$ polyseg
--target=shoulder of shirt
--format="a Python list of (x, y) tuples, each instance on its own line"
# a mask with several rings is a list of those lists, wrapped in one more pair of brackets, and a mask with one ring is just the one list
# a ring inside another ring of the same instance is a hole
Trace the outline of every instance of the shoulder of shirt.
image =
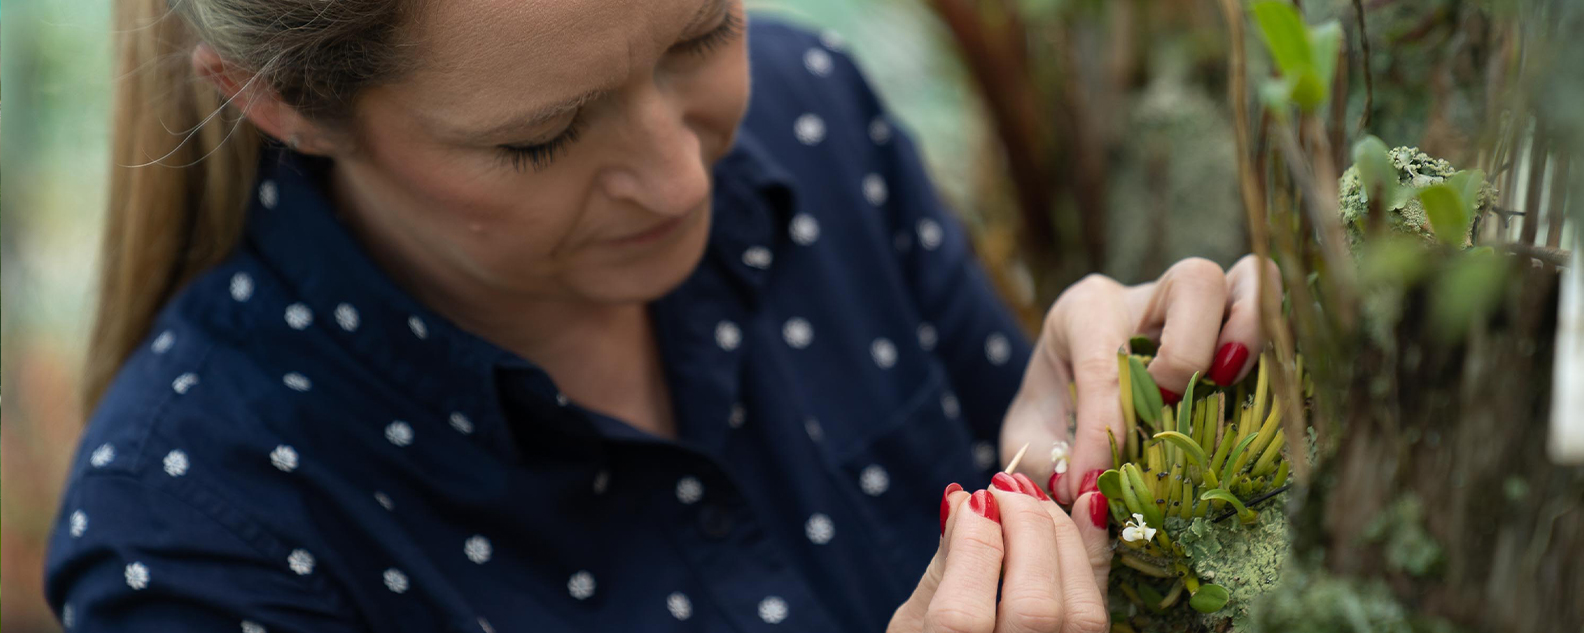
[[(831, 30), (817, 31), (772, 14), (757, 12), (749, 17), (749, 42), (751, 70), (751, 102), (743, 127), (758, 134), (771, 148), (796, 142), (791, 132), (793, 121), (801, 114), (813, 112), (823, 118), (831, 140), (843, 135), (858, 139), (863, 138), (870, 118), (881, 114), (881, 106), (858, 66), (849, 54), (845, 40)], [(857, 125), (843, 125), (846, 119)]]
[(274, 329), (263, 321), (271, 313), (284, 322), (284, 309), (288, 302), (273, 275), (242, 246), (234, 255), (181, 288), (156, 317), (145, 338), (132, 351), (91, 413), (71, 468), (69, 485), (101, 475), (131, 476), (158, 487), (175, 478), (167, 473), (177, 468), (165, 462), (175, 450), (193, 465), (202, 460), (217, 462), (219, 452), (256, 451), (264, 457), (275, 444), (271, 427), (291, 414), (286, 404), (271, 396), (270, 386), (285, 390), (282, 375), (272, 375), (255, 353)]

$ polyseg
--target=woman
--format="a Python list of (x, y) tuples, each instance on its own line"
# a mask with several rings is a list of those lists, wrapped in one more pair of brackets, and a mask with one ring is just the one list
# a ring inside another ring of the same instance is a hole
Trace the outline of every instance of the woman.
[[(740, 629), (857, 630), (1106, 630), (1102, 591), (1109, 558), (1096, 472), (1108, 461), (1105, 432), (1120, 430), (1113, 354), (1136, 331), (1163, 342), (1151, 372), (1164, 389), (1181, 390), (1196, 370), (1227, 382), (1247, 372), (1247, 351), (1263, 345), (1253, 310), (1254, 265), (1182, 261), (1156, 282), (1130, 288), (1093, 276), (1063, 294), (1031, 347), (990, 291), (958, 226), (935, 200), (910, 140), (893, 126), (835, 39), (745, 18), (739, 0), (457, 0), (425, 3), (382, 0), (123, 0), (119, 20), (123, 70), (100, 318), (93, 342), (92, 416), (65, 496), (48, 563), (48, 599), (69, 630), (415, 631)], [(1033, 447), (1015, 477), (990, 474), (1024, 444)]]

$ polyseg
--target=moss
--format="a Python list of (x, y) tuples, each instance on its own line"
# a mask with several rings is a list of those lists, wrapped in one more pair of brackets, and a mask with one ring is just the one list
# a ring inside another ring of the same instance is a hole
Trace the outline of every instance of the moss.
[(1253, 612), (1246, 625), (1237, 627), (1239, 633), (1330, 633), (1341, 631), (1384, 633), (1454, 633), (1461, 630), (1446, 621), (1412, 613), (1395, 598), (1385, 583), (1379, 580), (1344, 580), (1316, 570), (1314, 566), (1295, 563), (1286, 566), (1284, 582), (1253, 605)]
[[(1443, 182), (1458, 172), (1450, 162), (1430, 156), (1413, 147), (1399, 147), (1389, 151), (1390, 160), (1397, 173), (1399, 185), (1415, 191)], [(1353, 165), (1345, 171), (1340, 181), (1339, 198), (1340, 212), (1350, 245), (1356, 252), (1361, 244), (1368, 214), (1368, 205), (1357, 167)], [(1417, 238), (1428, 244), (1435, 242), (1435, 237), (1422, 205), (1415, 196), (1409, 196), (1400, 205), (1388, 210), (1387, 226), (1395, 232)], [(1480, 189), (1476, 203), (1477, 213), (1482, 214), (1494, 211), (1497, 197), (1495, 188), (1486, 182)]]
[(1395, 572), (1404, 572), (1416, 577), (1422, 577), (1437, 571), (1443, 558), (1443, 551), (1440, 545), (1424, 527), (1424, 512), (1422, 503), (1416, 495), (1405, 494), (1372, 521), (1365, 531), (1364, 536), (1370, 542), (1383, 544), (1388, 569)]

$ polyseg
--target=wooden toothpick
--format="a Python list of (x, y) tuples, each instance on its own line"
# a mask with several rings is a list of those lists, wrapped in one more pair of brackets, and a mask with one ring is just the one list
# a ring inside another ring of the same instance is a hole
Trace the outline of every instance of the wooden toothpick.
[(1008, 464), (1004, 472), (1011, 475), (1029, 447), (1030, 443), (1025, 443)]

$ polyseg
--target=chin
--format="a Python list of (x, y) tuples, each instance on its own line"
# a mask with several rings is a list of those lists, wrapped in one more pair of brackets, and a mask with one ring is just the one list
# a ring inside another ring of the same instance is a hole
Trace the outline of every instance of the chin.
[(710, 218), (707, 208), (696, 221), (689, 223), (670, 243), (663, 245), (647, 256), (616, 265), (604, 265), (577, 283), (585, 296), (602, 303), (647, 303), (661, 298), (676, 288), (694, 272), (703, 256), (709, 238)]

